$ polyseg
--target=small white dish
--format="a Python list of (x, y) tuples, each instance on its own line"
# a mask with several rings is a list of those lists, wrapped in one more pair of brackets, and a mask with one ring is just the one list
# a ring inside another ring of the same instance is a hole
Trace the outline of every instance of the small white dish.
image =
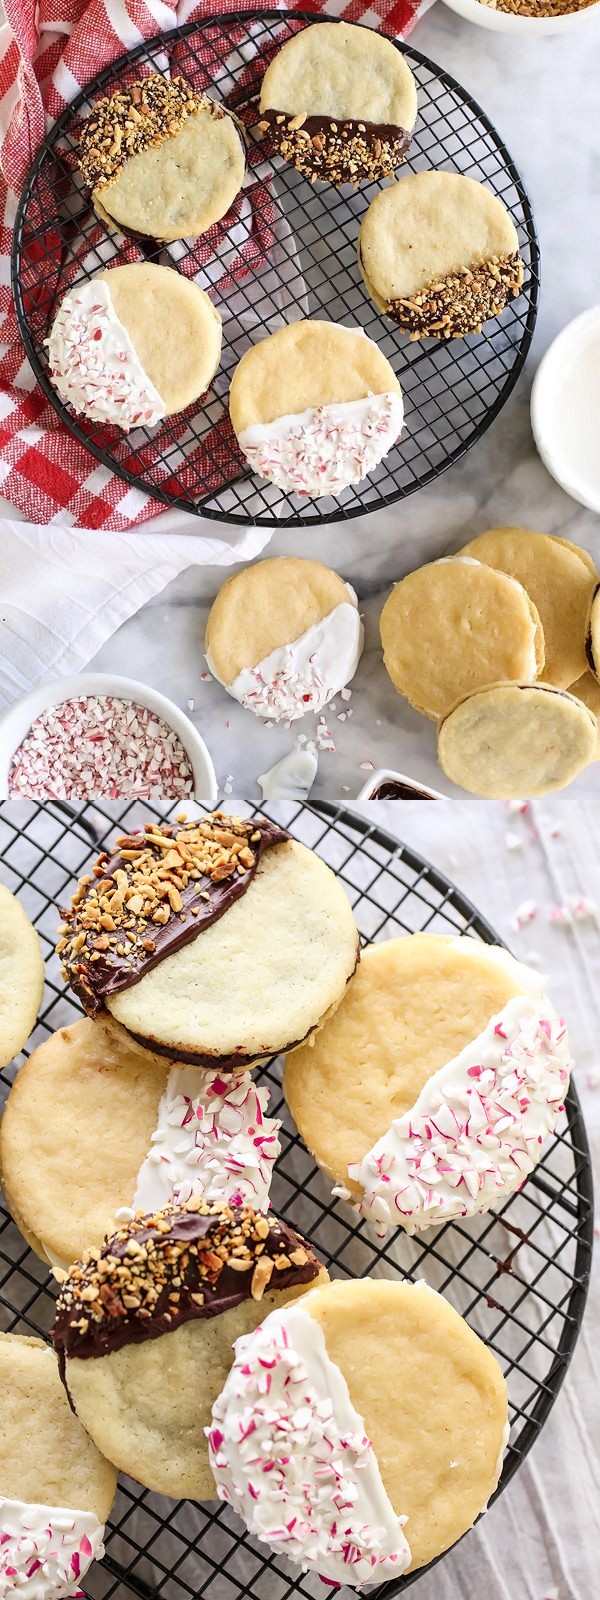
[(536, 373), (531, 394), (531, 424), (538, 453), (551, 475), (572, 498), (596, 513), (600, 513), (600, 306), (595, 306), (583, 313), (566, 326), (549, 347)]
[(524, 17), (515, 13), (502, 11), (485, 4), (480, 0), (445, 0), (445, 4), (467, 20), (489, 30), (499, 33), (517, 35), (523, 38), (528, 34), (540, 36), (563, 32), (583, 25), (583, 20), (600, 11), (598, 2), (578, 11), (567, 12), (557, 16)]
[(389, 795), (390, 799), (397, 798), (403, 800), (444, 800), (446, 796), (413, 778), (407, 776), (391, 769), (379, 769), (370, 775), (357, 797), (357, 801), (367, 801), (377, 798), (377, 790), (384, 784), (397, 784), (413, 792), (408, 794), (395, 797)]
[(141, 682), (107, 673), (85, 673), (55, 680), (34, 689), (11, 706), (0, 718), (0, 799), (9, 798), (8, 780), (12, 760), (36, 718), (46, 709), (80, 696), (109, 696), (138, 703), (160, 717), (178, 736), (188, 757), (193, 773), (195, 798), (211, 807), (217, 805), (218, 789), (214, 766), (206, 745), (190, 720), (170, 699)]

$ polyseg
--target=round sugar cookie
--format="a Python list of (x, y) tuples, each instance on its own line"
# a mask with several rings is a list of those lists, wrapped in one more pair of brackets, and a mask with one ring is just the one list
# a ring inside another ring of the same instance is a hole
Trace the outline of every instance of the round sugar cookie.
[(591, 671), (586, 671), (576, 682), (569, 686), (569, 693), (586, 705), (596, 718), (597, 724), (597, 745), (594, 759), (600, 760), (600, 683)]
[[(208, 1447), (220, 1497), (239, 1513), (249, 1529), (277, 1555), (284, 1555), (330, 1582), (357, 1587), (396, 1578), (435, 1559), (470, 1528), (497, 1486), (509, 1430), (506, 1382), (495, 1357), (453, 1307), (424, 1283), (364, 1279), (334, 1283), (312, 1290), (301, 1302), (270, 1314), (256, 1331), (238, 1343), (231, 1372), (214, 1407)], [(283, 1430), (291, 1448), (283, 1453), (280, 1442)], [(268, 1395), (263, 1381), (266, 1367), (271, 1379)]]
[(64, 1382), (78, 1417), (104, 1454), (121, 1470), (155, 1492), (201, 1500), (215, 1498), (205, 1435), (213, 1402), (226, 1379), (235, 1339), (255, 1327), (270, 1310), (304, 1293), (307, 1286), (328, 1279), (310, 1246), (284, 1222), (262, 1216), (248, 1207), (211, 1206), (196, 1195), (182, 1207), (172, 1205), (146, 1216), (139, 1213), (82, 1262), (74, 1264), (60, 1287), (53, 1339), (64, 1368)]
[(39, 937), (22, 906), (8, 888), (0, 883), (0, 1069), (6, 1067), (24, 1046), (35, 1025), (41, 1004), (44, 982), (44, 965)]
[(363, 633), (355, 592), (333, 570), (315, 561), (284, 556), (259, 562), (230, 578), (220, 589), (209, 614), (205, 637), (206, 659), (210, 672), (243, 706), (272, 721), (292, 721), (308, 712), (317, 712), (354, 677), (362, 651)]
[(139, 425), (148, 427), (185, 408), (205, 393), (219, 365), (221, 346), (221, 319), (206, 292), (172, 269), (148, 263), (137, 263), (108, 269), (72, 289), (61, 301), (48, 341), (48, 375), (60, 397), (73, 411), (98, 422), (111, 423), (127, 432)]
[(245, 146), (241, 126), (225, 107), (191, 86), (184, 78), (149, 75), (95, 103), (82, 129), (78, 166), (98, 216), (111, 228), (135, 236), (150, 237), (167, 242), (201, 235), (226, 214), (243, 184), (245, 173)]
[(378, 193), (367, 210), (359, 231), (359, 265), (366, 287), (377, 308), (407, 331), (412, 340), (432, 336), (439, 339), (479, 333), (487, 321), (502, 313), (510, 299), (519, 293), (524, 279), (516, 230), (507, 209), (492, 192), (476, 180), (450, 172), (426, 171), (405, 177)]
[[(372, 1210), (367, 1191), (378, 1191), (368, 1157), (398, 1119), (416, 1120), (416, 1109), (431, 1080), (475, 1042), (506, 1005), (524, 994), (533, 1004), (541, 1004), (543, 981), (502, 949), (485, 945), (471, 938), (418, 934), (376, 944), (363, 952), (360, 967), (339, 1009), (322, 1030), (311, 1049), (301, 1048), (286, 1057), (284, 1086), (286, 1101), (306, 1146), (326, 1173), (371, 1216)], [(413, 1198), (410, 1210), (395, 1209), (386, 1226), (403, 1226), (410, 1232), (429, 1225), (429, 1207)], [(464, 1189), (456, 1195), (461, 1205), (476, 1199)], [(452, 1204), (445, 1193), (443, 1214), (452, 1214)], [(382, 1206), (375, 1204), (372, 1221), (383, 1217)]]
[(376, 344), (359, 330), (322, 320), (296, 320), (253, 346), (242, 357), (232, 379), (229, 402), (232, 424), (242, 451), (253, 471), (287, 492), (313, 497), (338, 493), (347, 486), (362, 481), (384, 457), (399, 437), (404, 419), (401, 388), (391, 366)]
[(275, 824), (262, 819), (229, 818), (220, 813), (181, 824), (147, 824), (145, 832), (117, 838), (113, 855), (99, 858), (94, 876), (86, 875), (64, 922), (59, 947), (65, 974), (90, 1016), (103, 1016), (140, 1046), (176, 1062), (234, 1072), (305, 1039), (339, 1003), (358, 960), (358, 936), (346, 894), (329, 866)]
[(325, 22), (306, 27), (288, 40), (270, 63), (261, 85), (259, 130), (270, 135), (280, 153), (305, 176), (338, 185), (348, 183), (358, 188), (361, 183), (393, 174), (405, 157), (418, 110), (415, 79), (399, 48), (375, 30), (346, 23)]
[(537, 608), (543, 629), (545, 647), (544, 680), (559, 688), (566, 688), (585, 671), (585, 627), (591, 596), (596, 580), (589, 567), (575, 547), (545, 534), (519, 528), (504, 527), (486, 531), (470, 541), (461, 553), (470, 555), (496, 569), (506, 573), (520, 582)]
[(439, 559), (414, 571), (396, 585), (382, 609), (380, 628), (385, 666), (397, 691), (405, 696), (415, 708), (433, 719), (442, 716), (461, 695), (500, 678), (534, 680), (544, 665), (544, 640), (539, 615), (524, 588), (506, 575), (468, 556)]
[(437, 739), (438, 760), (445, 774), (468, 792), (487, 798), (506, 798), (535, 797), (566, 787), (582, 769), (596, 758), (598, 727), (597, 719), (584, 703), (572, 694), (544, 684), (508, 683), (497, 683), (475, 692), (452, 708), (439, 724)]
[(175, 1199), (179, 1204), (198, 1192), (211, 1202), (222, 1200), (267, 1212), (275, 1160), (280, 1152), (279, 1123), (267, 1115), (270, 1090), (257, 1087), (247, 1071), (223, 1081), (217, 1073), (176, 1066), (130, 1047), (125, 1036), (115, 1037), (99, 1023), (85, 1018), (51, 1035), (27, 1060), (10, 1091), (0, 1125), (0, 1172), (4, 1197), (15, 1220), (40, 1257), (54, 1265), (68, 1266), (136, 1210), (152, 1211)]
[[(71, 1411), (59, 1375), (56, 1358), (50, 1348), (38, 1339), (0, 1332), (0, 1386), (2, 1394), (2, 1422), (0, 1426), (0, 1591), (3, 1596), (35, 1595), (35, 1600), (62, 1600), (74, 1594), (93, 1560), (104, 1555), (103, 1535), (116, 1490), (116, 1471), (101, 1454)], [(39, 1565), (31, 1572), (34, 1555)]]

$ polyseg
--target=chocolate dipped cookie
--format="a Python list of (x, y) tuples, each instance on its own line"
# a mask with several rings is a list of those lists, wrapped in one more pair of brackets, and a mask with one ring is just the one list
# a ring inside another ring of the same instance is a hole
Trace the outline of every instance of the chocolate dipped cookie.
[(212, 1404), (226, 1381), (235, 1340), (255, 1327), (269, 1311), (301, 1296), (309, 1286), (328, 1279), (311, 1247), (286, 1224), (245, 1208), (211, 1205), (195, 1195), (182, 1207), (170, 1205), (150, 1215), (139, 1214), (62, 1276), (53, 1337), (69, 1399), (91, 1437), (118, 1468), (156, 1492), (201, 1500), (215, 1498), (204, 1429), (209, 1425)]
[(88, 1013), (124, 1030), (129, 1042), (176, 1062), (234, 1072), (304, 1041), (338, 1005), (358, 961), (358, 936), (347, 897), (332, 871), (311, 851), (269, 820), (230, 818), (218, 813), (189, 822), (146, 826), (145, 831), (116, 839), (114, 854), (103, 854), (81, 881), (71, 908), (65, 911), (59, 946), (66, 977)]

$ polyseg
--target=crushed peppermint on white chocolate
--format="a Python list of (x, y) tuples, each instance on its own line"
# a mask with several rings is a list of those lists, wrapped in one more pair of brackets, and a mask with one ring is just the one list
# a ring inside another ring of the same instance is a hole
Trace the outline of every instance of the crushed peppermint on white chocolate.
[(390, 1228), (403, 1227), (409, 1234), (451, 1218), (481, 1212), (521, 1186), (539, 1159), (544, 1141), (554, 1130), (563, 1107), (572, 1067), (565, 1024), (548, 1003), (522, 994), (510, 1000), (477, 1039), (429, 1079), (414, 1106), (394, 1123), (361, 1162), (348, 1167), (349, 1178), (363, 1187), (357, 1213), (369, 1218), (382, 1238)]
[(0, 1496), (0, 1596), (5, 1597), (14, 1592), (22, 1600), (64, 1600), (68, 1597), (84, 1600), (79, 1584), (94, 1559), (99, 1559), (104, 1555), (103, 1537), (104, 1529), (93, 1513), (37, 1504), (30, 1504)]
[[(224, 1201), (233, 1206), (251, 1205), (255, 1211), (267, 1211), (270, 1205), (269, 1192), (275, 1163), (281, 1148), (278, 1136), (282, 1123), (266, 1115), (271, 1092), (265, 1087), (257, 1087), (249, 1071), (224, 1080), (217, 1070), (199, 1074), (196, 1068), (172, 1068), (159, 1106), (157, 1127), (152, 1136), (151, 1148), (138, 1175), (131, 1216), (139, 1209), (150, 1213), (172, 1200), (184, 1205), (194, 1193), (201, 1193), (208, 1202)], [(125, 1208), (121, 1209), (118, 1220), (124, 1220)]]
[(167, 415), (164, 401), (145, 371), (127, 331), (116, 314), (107, 282), (93, 279), (68, 293), (61, 303), (46, 344), (48, 350), (49, 374), (58, 394), (76, 412), (96, 421), (116, 424), (126, 432), (137, 426), (152, 426)]
[(252, 425), (241, 432), (239, 442), (252, 470), (284, 491), (307, 497), (338, 494), (342, 489), (363, 480), (383, 458), (400, 436), (403, 420), (403, 402), (399, 393), (391, 392), (368, 396), (364, 399), (311, 408), (302, 413), (277, 418), (273, 423)]
[(8, 781), (9, 795), (37, 799), (140, 798), (149, 799), (156, 795), (176, 800), (194, 795), (193, 769), (179, 737), (158, 715), (136, 702), (104, 695), (83, 695), (44, 709), (34, 721), (12, 759)]
[(251, 1533), (269, 1545), (274, 1552), (297, 1561), (304, 1571), (316, 1571), (328, 1584), (347, 1584), (357, 1587), (403, 1574), (412, 1556), (402, 1529), (407, 1518), (397, 1516), (387, 1496), (373, 1447), (365, 1433), (364, 1421), (355, 1410), (342, 1372), (329, 1357), (321, 1325), (297, 1304), (270, 1313), (260, 1328), (236, 1341), (235, 1359), (222, 1393), (213, 1406), (211, 1427), (207, 1430), (209, 1455), (219, 1498), (239, 1512)]

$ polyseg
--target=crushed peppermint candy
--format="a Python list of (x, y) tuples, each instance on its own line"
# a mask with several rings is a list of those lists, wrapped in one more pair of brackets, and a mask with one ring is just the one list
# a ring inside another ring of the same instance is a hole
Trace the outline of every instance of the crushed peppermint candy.
[[(250, 1204), (254, 1210), (265, 1212), (270, 1208), (269, 1192), (275, 1164), (281, 1148), (278, 1136), (282, 1123), (266, 1116), (270, 1093), (269, 1088), (256, 1086), (249, 1072), (224, 1080), (216, 1070), (199, 1075), (196, 1068), (173, 1068), (159, 1105), (157, 1129), (152, 1135), (151, 1148), (138, 1174), (131, 1216), (140, 1208), (145, 1212), (155, 1211), (171, 1200), (184, 1205), (192, 1195), (200, 1192), (209, 1203), (225, 1200), (232, 1207)], [(118, 1220), (125, 1220), (125, 1208), (121, 1209)]]
[(511, 922), (511, 926), (514, 931), (520, 931), (522, 927), (535, 920), (537, 913), (537, 905), (535, 901), (530, 900), (523, 902), (516, 908)]
[(82, 695), (45, 709), (34, 721), (12, 760), (8, 782), (9, 795), (37, 799), (137, 798), (149, 799), (156, 795), (173, 800), (193, 796), (194, 782), (190, 760), (177, 734), (157, 714), (135, 702), (108, 695)]
[(260, 1327), (236, 1341), (234, 1362), (222, 1392), (212, 1408), (212, 1424), (207, 1430), (209, 1455), (219, 1498), (237, 1510), (251, 1532), (276, 1552), (298, 1562), (304, 1571), (316, 1571), (329, 1584), (362, 1585), (401, 1575), (410, 1564), (411, 1552), (402, 1530), (407, 1518), (395, 1514), (384, 1486), (373, 1447), (365, 1432), (364, 1419), (355, 1411), (344, 1376), (328, 1355), (322, 1326), (298, 1305), (271, 1312)]
[(0, 1496), (0, 1594), (4, 1597), (13, 1592), (23, 1600), (64, 1600), (68, 1597), (83, 1598), (79, 1585), (93, 1560), (104, 1556), (103, 1528), (93, 1513), (37, 1504), (30, 1504)]
[(452, 1218), (482, 1212), (520, 1187), (539, 1159), (544, 1141), (554, 1130), (563, 1107), (572, 1067), (565, 1024), (548, 1003), (523, 995), (511, 999), (477, 1039), (429, 1079), (412, 1109), (396, 1120), (360, 1163), (349, 1166), (348, 1174), (364, 1191), (356, 1210), (371, 1221), (381, 1238), (393, 1227), (402, 1227), (410, 1234)]
[(271, 718), (275, 724), (282, 721), (288, 723), (309, 712), (319, 711), (332, 694), (317, 667), (314, 656), (298, 670), (292, 647), (283, 647), (283, 664), (270, 678), (264, 676), (262, 663), (248, 670), (253, 680), (253, 686), (242, 695), (241, 705), (261, 716)]
[(115, 424), (126, 432), (137, 426), (151, 426), (166, 416), (165, 403), (144, 369), (128, 332), (117, 316), (106, 279), (94, 278), (66, 295), (61, 303), (49, 336), (45, 343), (48, 349), (49, 375), (59, 395), (76, 412), (96, 421)]
[(252, 470), (284, 491), (307, 497), (338, 494), (344, 488), (363, 480), (383, 458), (400, 437), (403, 421), (403, 402), (399, 392), (385, 392), (356, 400), (310, 408), (301, 413), (280, 417), (268, 424), (255, 424), (243, 430), (239, 436), (240, 446)]

